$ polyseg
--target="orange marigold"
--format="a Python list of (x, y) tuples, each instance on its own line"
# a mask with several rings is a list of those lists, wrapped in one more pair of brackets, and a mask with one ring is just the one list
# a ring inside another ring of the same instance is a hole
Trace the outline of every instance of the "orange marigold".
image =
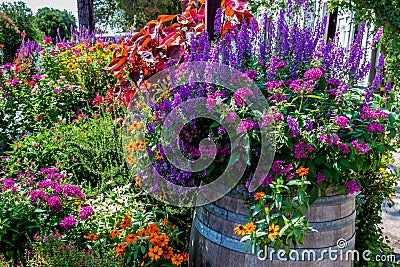
[(161, 224), (163, 225), (161, 226), (166, 226), (166, 225), (168, 222), (169, 221), (165, 218), (164, 218)]
[(120, 235), (120, 230), (116, 229), (115, 229), (111, 231), (110, 234), (111, 238), (114, 238)]

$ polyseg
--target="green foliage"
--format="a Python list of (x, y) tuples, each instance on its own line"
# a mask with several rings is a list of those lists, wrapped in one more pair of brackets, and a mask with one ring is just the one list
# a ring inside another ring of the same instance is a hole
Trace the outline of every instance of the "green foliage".
[(54, 41), (57, 37), (61, 39), (71, 37), (71, 26), (75, 28), (76, 26), (76, 20), (74, 16), (69, 12), (65, 10), (63, 11), (51, 8), (46, 7), (38, 10), (36, 15), (38, 28), (47, 36), (52, 37)]
[(100, 26), (101, 29), (106, 30), (110, 28), (114, 28), (125, 31), (134, 26), (140, 28), (144, 26), (148, 21), (156, 19), (158, 15), (165, 14), (177, 14), (181, 13), (179, 0), (154, 0), (150, 1), (146, 0), (123, 0), (119, 1), (115, 0), (108, 0), (104, 1), (100, 0), (94, 0), (94, 5), (96, 24)]
[(377, 28), (383, 28), (383, 37), (381, 45), (382, 51), (385, 55), (386, 59), (385, 63), (387, 68), (387, 75), (386, 79), (393, 82), (398, 91), (400, 88), (400, 14), (400, 2), (393, 0), (375, 0), (371, 1), (367, 0), (329, 0), (328, 2), (331, 9), (338, 7), (345, 10), (349, 10), (354, 12), (356, 22), (359, 23), (363, 21), (367, 22)]
[(18, 2), (8, 3), (4, 3), (0, 4), (0, 44), (4, 44), (5, 46), (3, 50), (5, 62), (11, 62), (14, 58), (14, 56), (22, 41), (21, 35), (24, 30), (26, 34), (25, 39), (28, 39), (38, 41), (40, 40), (43, 34), (38, 28), (36, 24), (35, 17), (30, 9), (24, 2), (20, 1)]
[(55, 129), (60, 136), (58, 143), (61, 151), (54, 156), (60, 168), (68, 171), (74, 174), (76, 181), (85, 182), (100, 191), (122, 184), (126, 184), (134, 181), (130, 176), (129, 172), (125, 163), (125, 158), (123, 153), (121, 129), (116, 127), (112, 118), (107, 114), (103, 118), (85, 119), (78, 119), (75, 124), (61, 126)]

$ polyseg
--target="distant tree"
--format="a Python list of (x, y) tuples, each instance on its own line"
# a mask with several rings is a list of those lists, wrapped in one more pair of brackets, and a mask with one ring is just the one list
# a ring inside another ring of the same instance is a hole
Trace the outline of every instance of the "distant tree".
[(94, 0), (94, 8), (96, 21), (102, 30), (106, 30), (109, 28), (121, 30), (127, 30), (134, 26), (141, 28), (149, 21), (157, 18), (158, 15), (165, 14), (177, 14), (181, 12), (181, 0)]
[(47, 36), (51, 36), (54, 40), (57, 36), (62, 39), (66, 37), (68, 39), (71, 35), (70, 26), (76, 27), (76, 20), (74, 16), (69, 12), (65, 10), (63, 11), (51, 8), (46, 7), (38, 10), (36, 15), (38, 28)]
[(39, 41), (43, 38), (43, 33), (39, 30), (36, 24), (36, 19), (31, 10), (24, 2), (20, 1), (18, 2), (8, 3), (4, 3), (0, 4), (0, 44), (4, 44), (3, 52), (4, 61), (9, 62), (13, 60), (16, 52), (20, 45), (22, 41), (22, 33), (26, 34), (25, 39)]

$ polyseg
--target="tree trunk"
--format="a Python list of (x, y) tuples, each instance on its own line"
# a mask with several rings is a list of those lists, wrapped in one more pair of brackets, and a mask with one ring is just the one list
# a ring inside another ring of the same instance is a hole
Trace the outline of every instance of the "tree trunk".
[(77, 0), (78, 6), (78, 13), (79, 25), (84, 27), (88, 29), (91, 34), (94, 30), (95, 28), (94, 13), (93, 4), (93, 0)]

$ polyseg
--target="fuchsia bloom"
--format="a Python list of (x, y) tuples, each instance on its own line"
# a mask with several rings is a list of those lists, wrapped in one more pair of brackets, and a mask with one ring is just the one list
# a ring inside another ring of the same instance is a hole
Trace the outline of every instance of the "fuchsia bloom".
[(240, 122), (239, 123), (238, 128), (238, 132), (239, 134), (251, 129), (253, 129), (255, 125), (255, 122), (250, 120), (244, 120)]
[(375, 132), (384, 133), (385, 131), (384, 127), (383, 125), (376, 122), (373, 122), (367, 125), (366, 126), (367, 131), (370, 132)]
[(84, 207), (83, 206), (80, 210), (79, 214), (78, 215), (81, 220), (85, 220), (91, 216), (95, 215), (94, 214), (94, 211), (92, 207), (88, 206)]
[(215, 92), (211, 94), (207, 97), (206, 105), (208, 109), (213, 109), (216, 105), (217, 101), (217, 97), (224, 98), (225, 96), (225, 94), (221, 92)]
[(75, 226), (77, 223), (76, 219), (74, 218), (76, 217), (71, 216), (67, 216), (60, 222), (60, 226), (66, 230), (68, 231), (75, 227)]
[(329, 182), (329, 179), (325, 176), (319, 171), (318, 170), (317, 177), (317, 184), (319, 184), (323, 181)]
[(308, 70), (307, 70), (304, 75), (305, 78), (311, 80), (316, 80), (322, 76), (323, 76), (323, 71), (319, 68), (312, 68)]
[(47, 203), (49, 207), (52, 212), (58, 212), (62, 210), (62, 204), (61, 199), (57, 196), (52, 196), (47, 198)]
[(349, 194), (353, 194), (361, 189), (360, 187), (355, 180), (352, 180), (345, 184), (347, 185), (343, 186), (348, 189), (347, 192)]
[(339, 127), (343, 129), (346, 128), (347, 125), (350, 121), (347, 117), (343, 116), (339, 116), (335, 118), (335, 124), (339, 126)]
[(44, 43), (48, 44), (52, 43), (52, 38), (50, 37), (45, 36), (43, 39)]
[(324, 143), (325, 143), (329, 146), (337, 145), (340, 140), (339, 136), (338, 135), (334, 133), (333, 134), (327, 133), (329, 134), (323, 134), (318, 138), (319, 142)]
[(314, 151), (314, 147), (311, 146), (304, 142), (300, 142), (293, 145), (293, 151), (295, 159), (307, 158), (308, 157), (306, 153), (306, 152), (310, 153), (310, 152)]
[(232, 123), (236, 120), (236, 113), (234, 112), (230, 112), (227, 116), (226, 118), (227, 122)]
[(235, 101), (236, 105), (241, 106), (247, 106), (248, 102), (248, 97), (252, 96), (253, 94), (253, 92), (248, 88), (240, 88), (236, 90), (233, 96), (233, 97)]
[(362, 142), (360, 145), (359, 140), (353, 140), (351, 143), (352, 146), (357, 150), (361, 152), (367, 154), (370, 149), (367, 143), (366, 142)]

